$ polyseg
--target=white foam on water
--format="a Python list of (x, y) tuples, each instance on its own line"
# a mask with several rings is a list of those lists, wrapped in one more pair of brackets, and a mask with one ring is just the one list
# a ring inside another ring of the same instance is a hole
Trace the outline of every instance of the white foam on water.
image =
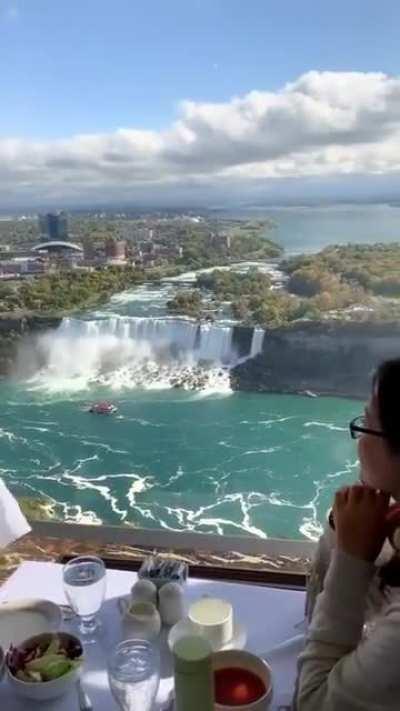
[(195, 271), (190, 271), (174, 277), (168, 277), (162, 280), (162, 283), (169, 284), (195, 284), (199, 275), (208, 274), (217, 271), (230, 271), (241, 274), (245, 274), (255, 269), (261, 273), (266, 274), (270, 277), (272, 284), (272, 288), (280, 288), (289, 279), (279, 268), (279, 260), (266, 260), (262, 261), (251, 261), (239, 262), (228, 265), (224, 265), (200, 269)]
[[(222, 535), (232, 527), (244, 534), (266, 539), (266, 533), (253, 524), (251, 518), (251, 510), (264, 503), (264, 499), (252, 498), (256, 491), (250, 494), (236, 493), (223, 496), (213, 503), (194, 510), (183, 507), (161, 506), (154, 504), (155, 513), (148, 508), (144, 508), (135, 502), (130, 506), (140, 515), (156, 521), (158, 526), (171, 531), (178, 531), (187, 530), (201, 532), (205, 530), (215, 529), (215, 533)], [(242, 520), (238, 521), (218, 515), (218, 508), (227, 504), (232, 504), (238, 507)], [(175, 519), (175, 523), (165, 520), (165, 514)]]
[(263, 454), (268, 454), (273, 453), (282, 449), (282, 446), (273, 446), (265, 449), (251, 450), (245, 451), (242, 456), (254, 455)]
[(161, 300), (165, 302), (171, 292), (171, 288), (167, 285), (161, 286), (163, 287), (154, 288), (145, 285), (143, 286), (139, 286), (129, 290), (113, 295), (110, 300), (111, 304), (125, 305), (134, 302), (152, 302)]
[(136, 503), (136, 499), (137, 495), (146, 491), (153, 488), (154, 484), (152, 482), (150, 477), (136, 477), (130, 486), (126, 496), (128, 500), (130, 508), (133, 508)]
[(28, 444), (28, 440), (26, 438), (19, 436), (12, 432), (0, 427), (0, 439), (6, 439), (11, 443), (16, 442), (20, 442), (24, 444)]
[(70, 473), (64, 471), (63, 478), (65, 480), (70, 481), (74, 488), (81, 490), (89, 490), (97, 493), (102, 497), (110, 504), (111, 510), (119, 516), (122, 521), (127, 517), (127, 510), (121, 510), (118, 506), (118, 499), (112, 495), (110, 487), (106, 485), (98, 483), (100, 479), (96, 478), (90, 479)]
[(70, 504), (67, 502), (57, 502), (57, 506), (61, 509), (64, 521), (70, 523), (75, 523), (85, 525), (102, 525), (102, 520), (94, 511), (88, 510), (84, 510), (79, 504)]
[(323, 533), (323, 527), (321, 523), (317, 521), (309, 519), (305, 519), (301, 525), (300, 524), (299, 530), (302, 535), (310, 540), (314, 541), (318, 541)]
[(46, 427), (34, 426), (29, 426), (25, 425), (21, 428), (25, 430), (37, 431), (43, 433), (51, 431)]
[(169, 478), (166, 483), (162, 484), (159, 484), (159, 488), (167, 488), (172, 484), (173, 484), (184, 476), (185, 473), (183, 468), (180, 464), (177, 469), (175, 474), (172, 474)]
[(304, 423), (304, 427), (318, 427), (327, 429), (333, 431), (341, 431), (345, 432), (349, 429), (347, 427), (337, 426), (330, 423), (315, 421), (312, 421)]
[(108, 452), (114, 454), (129, 455), (130, 453), (125, 450), (116, 449), (106, 443), (100, 442), (93, 440), (94, 441), (86, 440), (82, 440), (82, 445), (89, 447), (93, 447), (94, 449), (98, 448), (103, 449)]
[(288, 421), (293, 419), (297, 419), (295, 415), (292, 416), (276, 417), (272, 419), (264, 420), (260, 420), (255, 424), (260, 424), (264, 425), (268, 427), (271, 425)]
[(313, 481), (316, 488), (315, 494), (313, 498), (304, 508), (310, 509), (311, 515), (303, 517), (303, 521), (299, 528), (300, 533), (307, 538), (313, 541), (318, 541), (323, 532), (323, 525), (318, 518), (318, 503), (321, 492), (325, 489), (325, 485), (323, 481)]

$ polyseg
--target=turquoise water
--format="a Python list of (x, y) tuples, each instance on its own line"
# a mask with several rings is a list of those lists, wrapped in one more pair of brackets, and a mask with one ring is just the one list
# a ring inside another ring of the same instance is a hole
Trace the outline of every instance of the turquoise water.
[(271, 238), (280, 241), (287, 251), (291, 253), (312, 252), (317, 251), (331, 244), (345, 244), (351, 242), (367, 243), (400, 241), (400, 208), (384, 204), (372, 204), (370, 205), (346, 205), (319, 207), (298, 207), (276, 208), (242, 211), (241, 215), (245, 217), (269, 217), (275, 222), (276, 228), (268, 233)]
[[(59, 503), (59, 510), (69, 520), (101, 520), (115, 524), (125, 521), (141, 527), (164, 527), (174, 530), (190, 529), (203, 532), (288, 537), (317, 536), (334, 488), (356, 476), (356, 455), (347, 430), (347, 422), (359, 412), (359, 403), (338, 399), (237, 393), (228, 395), (206, 395), (176, 391), (134, 391), (112, 396), (120, 410), (115, 417), (97, 417), (80, 410), (84, 402), (80, 396), (48, 396), (27, 392), (26, 388), (3, 385), (1, 389), (2, 402), (1, 459), (2, 475), (16, 493), (47, 495)], [(90, 394), (94, 399), (110, 393), (93, 389)]]
[[(172, 389), (167, 381), (172, 374), (193, 366), (190, 349), (195, 341), (190, 328), (166, 319), (165, 302), (175, 289), (168, 285), (160, 289), (143, 288), (117, 296), (99, 312), (85, 315), (85, 321), (64, 324), (59, 333), (42, 339), (41, 348), (48, 361), (32, 378), (0, 383), (2, 407), (0, 425), (0, 474), (17, 494), (47, 497), (66, 520), (98, 522), (201, 532), (296, 538), (318, 536), (335, 488), (357, 477), (356, 452), (348, 434), (348, 422), (361, 411), (361, 403), (340, 399), (229, 392), (227, 370), (217, 362), (209, 366), (209, 382), (201, 392)], [(312, 251), (333, 242), (391, 241), (400, 237), (400, 209), (383, 206), (265, 210), (280, 225), (274, 233), (289, 251)], [(230, 337), (228, 326), (202, 334), (205, 350), (213, 354), (223, 352)], [(109, 398), (118, 406), (118, 415), (103, 418), (91, 415), (84, 409), (88, 402)], [(165, 346), (178, 340), (186, 346), (184, 362), (166, 358)]]

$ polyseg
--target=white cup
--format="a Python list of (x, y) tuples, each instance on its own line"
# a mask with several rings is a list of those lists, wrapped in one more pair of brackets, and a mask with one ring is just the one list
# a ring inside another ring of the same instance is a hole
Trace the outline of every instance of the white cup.
[(231, 603), (222, 599), (214, 598), (203, 598), (190, 605), (188, 617), (191, 623), (197, 630), (200, 635), (205, 637), (211, 644), (213, 650), (217, 650), (222, 646), (228, 643), (233, 638), (233, 609)]

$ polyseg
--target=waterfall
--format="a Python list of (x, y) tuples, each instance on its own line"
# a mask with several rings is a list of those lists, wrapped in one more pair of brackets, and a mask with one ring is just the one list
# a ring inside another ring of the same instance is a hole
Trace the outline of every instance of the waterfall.
[(76, 346), (76, 342), (84, 340), (98, 343), (99, 348), (110, 346), (110, 339), (115, 339), (124, 348), (129, 342), (140, 350), (157, 357), (162, 353), (176, 359), (184, 359), (188, 357), (193, 360), (198, 361), (202, 360), (225, 365), (233, 365), (236, 359), (235, 350), (232, 344), (233, 328), (229, 326), (222, 326), (206, 323), (199, 324), (189, 320), (181, 319), (159, 318), (112, 317), (105, 319), (91, 320), (87, 321), (69, 318), (64, 319), (56, 335), (64, 339), (70, 339)]
[(253, 332), (253, 336), (252, 341), (250, 356), (252, 358), (256, 356), (262, 352), (265, 335), (265, 330), (255, 328)]
[(229, 369), (247, 357), (255, 355), (261, 350), (264, 332), (258, 329), (240, 329), (236, 326), (210, 323), (198, 323), (188, 319), (171, 318), (111, 316), (92, 320), (65, 318), (58, 329), (39, 337), (35, 353), (30, 353), (30, 360), (37, 362), (33, 383), (34, 387), (56, 390), (82, 390), (96, 384), (114, 388), (159, 388), (180, 387), (188, 389), (216, 390), (225, 392), (230, 389)]

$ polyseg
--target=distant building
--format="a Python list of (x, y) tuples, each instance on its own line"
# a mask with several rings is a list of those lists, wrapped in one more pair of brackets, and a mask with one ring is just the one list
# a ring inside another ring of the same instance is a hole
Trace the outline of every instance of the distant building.
[(55, 213), (50, 213), (39, 215), (39, 228), (42, 241), (66, 241), (68, 238), (68, 222), (66, 213), (62, 211)]
[(74, 267), (82, 261), (83, 257), (83, 250), (81, 246), (73, 243), (59, 240), (44, 241), (32, 248), (32, 253), (45, 257), (54, 262), (61, 263), (68, 267)]
[(39, 258), (29, 257), (24, 258), (18, 258), (7, 260), (0, 260), (0, 279), (12, 278), (16, 278), (31, 275), (36, 275), (45, 273), (47, 269), (47, 265), (45, 261)]
[(84, 257), (86, 261), (90, 262), (95, 260), (98, 256), (98, 251), (95, 244), (92, 239), (87, 239), (84, 243)]
[(155, 254), (156, 250), (156, 246), (154, 242), (152, 241), (143, 241), (139, 243), (139, 250), (144, 254)]
[(105, 251), (106, 259), (115, 262), (123, 262), (126, 260), (127, 252), (127, 245), (125, 240), (119, 240), (112, 238), (108, 238), (105, 244)]

